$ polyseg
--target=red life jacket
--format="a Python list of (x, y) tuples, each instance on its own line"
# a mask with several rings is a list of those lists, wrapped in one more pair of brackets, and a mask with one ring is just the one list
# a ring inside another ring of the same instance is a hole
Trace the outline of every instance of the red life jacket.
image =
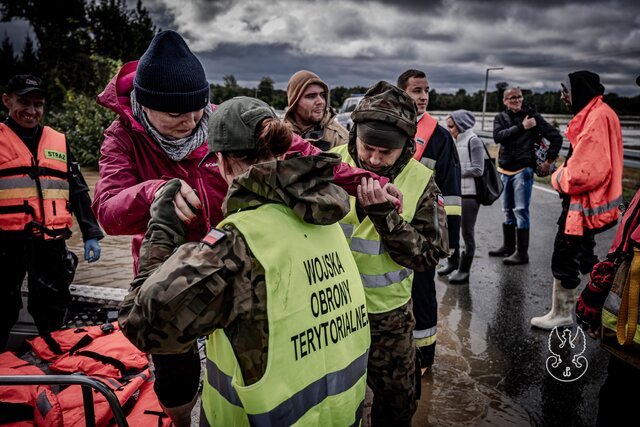
[[(148, 360), (146, 355), (132, 344), (123, 334), (115, 322), (109, 324), (72, 330), (60, 330), (51, 333), (51, 339), (38, 338), (29, 341), (34, 347), (36, 354), (46, 356), (52, 363), (48, 366), (52, 371), (64, 373), (74, 373), (81, 372), (88, 375), (121, 378), (144, 369), (148, 366)], [(62, 351), (61, 355), (57, 350), (51, 349), (57, 347)]]
[(0, 229), (7, 231), (24, 231), (34, 223), (38, 226), (37, 230), (46, 240), (69, 234), (72, 224), (72, 220), (69, 204), (69, 192), (67, 156), (65, 136), (49, 127), (44, 127), (38, 146), (37, 158), (35, 158), (24, 143), (7, 125), (0, 122)]
[[(0, 411), (0, 425), (10, 425), (13, 427), (34, 426), (64, 427), (62, 409), (57, 398), (48, 385), (24, 385), (22, 386), (0, 386), (0, 404), (2, 404), (2, 411)], [(45, 375), (41, 369), (17, 357), (13, 352), (8, 351), (0, 354), (0, 376), (31, 375)]]
[[(153, 388), (153, 380), (147, 380), (140, 388), (134, 405), (131, 411), (127, 415), (127, 420), (130, 426), (168, 427), (172, 424), (171, 420), (160, 405), (157, 397)], [(109, 427), (114, 427), (117, 425), (113, 422)]]
[(117, 322), (107, 324), (91, 326), (79, 328), (59, 330), (52, 333), (50, 338), (45, 339), (41, 335), (27, 341), (30, 345), (38, 357), (46, 361), (52, 362), (60, 357), (74, 348), (78, 349), (85, 346), (98, 337), (120, 329)]
[[(73, 385), (66, 388), (57, 395), (64, 418), (65, 426), (84, 426), (85, 414), (81, 387), (77, 385)], [(124, 409), (128, 405), (131, 398), (151, 376), (149, 369), (147, 369), (124, 382), (108, 377), (94, 377), (101, 380), (113, 391), (121, 405)], [(110, 406), (103, 394), (93, 391), (93, 405), (96, 422), (96, 427), (107, 427), (113, 416)], [(137, 421), (130, 424), (133, 426), (147, 426)], [(135, 399), (130, 403), (136, 404)]]
[[(112, 389), (119, 401), (131, 426), (170, 426), (171, 422), (161, 407), (153, 388), (154, 380), (148, 367), (148, 360), (146, 354), (137, 349), (122, 333), (116, 321), (110, 324), (63, 330), (52, 332), (50, 338), (37, 337), (29, 341), (35, 353), (41, 357), (52, 362), (49, 366), (50, 370), (65, 373), (83, 373), (99, 379)], [(66, 388), (56, 396), (64, 418), (64, 425), (84, 425), (84, 411), (81, 387), (74, 385)], [(93, 392), (96, 426), (105, 427), (112, 421), (112, 414), (107, 401), (101, 393)]]
[(416, 150), (413, 156), (414, 159), (420, 161), (432, 135), (437, 125), (437, 121), (427, 113), (425, 112), (421, 119), (419, 121), (417, 125), (417, 129), (415, 137), (416, 146)]

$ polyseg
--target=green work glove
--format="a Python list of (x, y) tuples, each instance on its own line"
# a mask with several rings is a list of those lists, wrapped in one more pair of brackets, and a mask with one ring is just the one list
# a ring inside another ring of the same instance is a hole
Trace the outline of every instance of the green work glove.
[(139, 266), (139, 278), (143, 279), (173, 253), (175, 249), (185, 242), (186, 226), (178, 217), (175, 211), (174, 199), (181, 187), (180, 179), (172, 179), (162, 186), (151, 205), (150, 210), (151, 219), (148, 224), (148, 228), (145, 234), (140, 253)]

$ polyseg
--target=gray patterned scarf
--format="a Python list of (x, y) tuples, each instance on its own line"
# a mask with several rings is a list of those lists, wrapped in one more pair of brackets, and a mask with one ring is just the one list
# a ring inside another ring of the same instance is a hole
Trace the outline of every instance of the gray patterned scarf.
[(134, 116), (143, 126), (152, 139), (157, 142), (170, 159), (174, 161), (181, 161), (189, 155), (206, 141), (207, 137), (207, 128), (208, 120), (212, 112), (211, 104), (207, 104), (204, 109), (204, 113), (194, 132), (188, 137), (177, 139), (163, 136), (149, 121), (141, 106), (136, 99), (135, 90), (133, 90), (130, 96), (131, 104)]

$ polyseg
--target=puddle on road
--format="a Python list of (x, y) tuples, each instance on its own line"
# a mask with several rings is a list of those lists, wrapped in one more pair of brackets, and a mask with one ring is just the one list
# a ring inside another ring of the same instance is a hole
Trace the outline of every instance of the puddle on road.
[[(506, 364), (503, 355), (486, 341), (487, 331), (486, 322), (473, 316), (466, 296), (448, 288), (436, 279), (439, 308), (438, 339), (434, 369), (431, 374), (423, 378), (422, 398), (413, 421), (415, 427), (476, 426), (530, 426), (531, 422), (526, 412), (507, 396), (498, 390), (505, 374), (503, 368)], [(90, 265), (83, 260), (83, 245), (80, 230), (74, 224), (74, 233), (68, 244), (80, 259), (74, 283), (81, 285), (106, 286), (127, 289), (132, 279), (131, 236), (106, 236), (101, 242), (101, 260)], [(98, 177), (98, 172), (84, 171), (85, 178), (92, 189)]]
[(524, 409), (498, 389), (505, 376), (503, 369), (506, 364), (501, 353), (489, 346), (485, 338), (487, 334), (487, 324), (482, 320), (473, 317), (471, 311), (459, 306), (460, 302), (464, 307), (464, 299), (455, 302), (436, 279), (438, 288), (439, 310), (438, 337), (434, 367), (432, 374), (422, 378), (422, 397), (413, 420), (413, 427), (431, 426), (435, 427), (456, 426), (495, 426), (500, 427), (531, 426), (530, 418)]

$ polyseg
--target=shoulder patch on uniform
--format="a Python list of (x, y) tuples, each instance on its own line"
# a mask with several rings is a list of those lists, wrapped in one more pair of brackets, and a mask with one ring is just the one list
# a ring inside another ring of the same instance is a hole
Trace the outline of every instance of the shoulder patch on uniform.
[(438, 204), (439, 205), (443, 207), (445, 206), (444, 197), (442, 195), (438, 194), (436, 199)]
[(222, 230), (214, 228), (212, 228), (209, 232), (201, 241), (212, 247), (220, 241), (224, 239), (226, 236), (226, 232)]

